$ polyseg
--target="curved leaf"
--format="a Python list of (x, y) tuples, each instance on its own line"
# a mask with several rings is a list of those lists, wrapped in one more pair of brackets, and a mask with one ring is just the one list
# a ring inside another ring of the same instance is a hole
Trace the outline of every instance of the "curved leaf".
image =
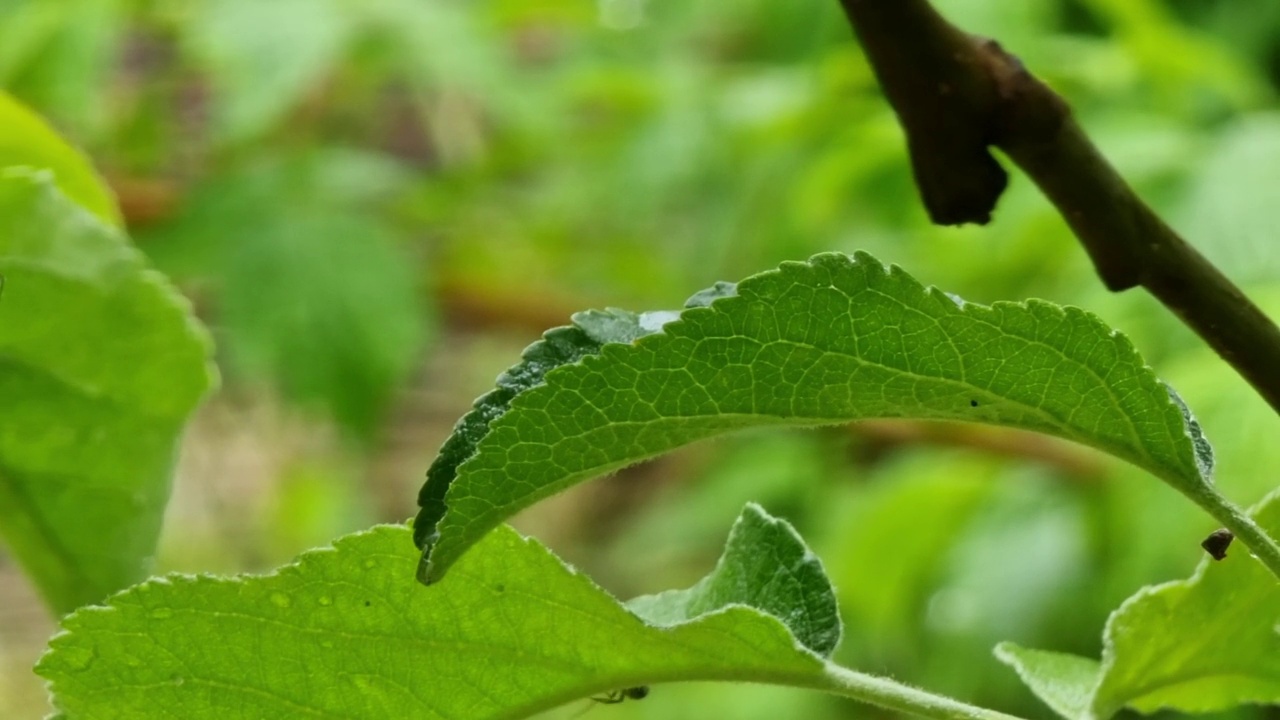
[(691, 588), (637, 598), (628, 603), (629, 608), (652, 624), (670, 627), (737, 604), (754, 607), (781, 620), (801, 645), (820, 657), (830, 657), (840, 642), (842, 630), (835, 595), (821, 562), (809, 550), (790, 525), (767, 515), (758, 506), (749, 505), (732, 529), (723, 555), (713, 572)]
[(419, 576), (433, 582), (479, 537), (515, 512), (568, 486), (703, 438), (752, 426), (825, 424), (877, 417), (903, 417), (980, 422), (1039, 431), (1099, 448), (1148, 470), (1192, 496), (1206, 495), (1213, 456), (1192, 418), (1140, 358), (1129, 341), (1086, 312), (1039, 301), (978, 306), (923, 286), (896, 267), (887, 269), (869, 255), (826, 254), (751, 277), (735, 288), (702, 295), (675, 319), (634, 340), (615, 323), (604, 336), (592, 337), (585, 328), (552, 330), (544, 344), (562, 336), (575, 338), (574, 350), (547, 361), (529, 358), (518, 368), (537, 367), (527, 384), (485, 395), (461, 426), (429, 473), (417, 522), (425, 560)]
[(83, 155), (65, 142), (40, 117), (7, 94), (0, 90), (0, 167), (23, 166), (53, 171), (58, 186), (69, 198), (110, 224), (120, 227), (122, 219), (113, 194)]
[[(414, 527), (414, 542), (420, 547), (435, 544), (435, 521), (445, 513), (444, 497), (457, 475), (458, 467), (475, 453), (477, 444), (486, 436), (491, 422), (506, 413), (514, 399), (524, 391), (543, 384), (547, 372), (574, 363), (589, 355), (596, 355), (606, 342), (630, 342), (660, 329), (662, 321), (669, 319), (666, 313), (650, 313), (639, 315), (617, 310), (579, 312), (574, 318), (577, 325), (552, 329), (523, 352), (521, 361), (498, 377), (495, 389), (477, 400), (473, 409), (460, 419), (428, 471), (427, 481), (420, 490), (418, 503), (422, 510)], [(432, 518), (432, 522), (421, 522), (426, 517)]]
[(407, 580), (417, 560), (405, 528), (383, 526), (338, 540), (333, 548), (305, 553), (296, 563), (267, 576), (235, 578), (173, 576), (149, 581), (111, 598), (105, 607), (86, 607), (68, 617), (36, 671), (50, 681), (55, 705), (69, 717), (222, 719), (239, 717), (448, 718), (472, 720), (524, 717), (571, 700), (621, 688), (666, 681), (704, 679), (768, 682), (837, 689), (848, 671), (833, 672), (824, 660), (840, 633), (833, 592), (817, 561), (789, 526), (748, 505), (715, 572), (692, 589), (634, 600), (631, 611), (537, 543), (505, 527), (485, 537), (458, 566), (450, 582), (427, 589)]
[(5, 280), (0, 302), (0, 516), (0, 531), (52, 607), (62, 612), (99, 599), (146, 576), (167, 498), (176, 443), (187, 416), (212, 383), (208, 338), (191, 317), (188, 305), (117, 231), (94, 218), (55, 189), (48, 173), (0, 169), (0, 275)]
[[(1070, 655), (1026, 649), (1007, 643), (997, 648), (997, 656), (1016, 670), (1038, 696), (1069, 720), (1106, 719), (1126, 706), (1147, 714), (1163, 709), (1194, 713), (1222, 711), (1245, 703), (1280, 704), (1280, 583), (1243, 548), (1234, 547), (1220, 563), (1206, 557), (1191, 578), (1142, 589), (1111, 615), (1105, 631), (1102, 662)], [(1270, 533), (1280, 534), (1280, 494), (1277, 490), (1254, 511), (1256, 521)]]

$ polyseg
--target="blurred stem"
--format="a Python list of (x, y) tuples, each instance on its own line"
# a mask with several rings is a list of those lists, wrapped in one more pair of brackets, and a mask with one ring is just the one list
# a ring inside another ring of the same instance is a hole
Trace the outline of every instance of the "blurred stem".
[[(1091, 258), (1104, 285), (1115, 292), (1142, 286), (1172, 311), (1242, 375), (1279, 414), (1280, 401), (1280, 329), (1229, 280), (1157, 216), (1108, 163), (1073, 118), (1069, 105), (994, 41), (967, 34), (945, 20), (927, 0), (839, 0), (906, 135), (915, 182), (932, 221), (939, 224), (987, 223), (1008, 179), (988, 148), (998, 147), (1033, 179), (1062, 215)], [(1219, 519), (1280, 578), (1280, 550), (1272, 539), (1237, 508), (1208, 489), (1187, 495)]]
[(1021, 720), (1018, 717), (971, 705), (943, 696), (937, 695), (887, 679), (859, 673), (828, 662), (825, 677), (827, 684), (819, 688), (862, 702), (920, 717), (931, 718), (938, 720)]
[(843, 7), (906, 134), (915, 181), (931, 219), (938, 224), (987, 223), (1008, 178), (987, 148), (998, 147), (1026, 172), (1056, 206), (1090, 256), (1104, 284), (1113, 292), (1144, 286), (1233, 366), (1280, 414), (1280, 330), (1237, 287), (1169, 227), (1135, 193), (1102, 156), (1075, 121), (1067, 103), (995, 42), (964, 33), (940, 16), (926, 0), (840, 0)]

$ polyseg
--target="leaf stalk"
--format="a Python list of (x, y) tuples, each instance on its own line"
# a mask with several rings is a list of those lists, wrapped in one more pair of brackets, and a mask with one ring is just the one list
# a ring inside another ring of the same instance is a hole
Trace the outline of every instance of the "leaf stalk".
[(1019, 717), (972, 705), (950, 698), (908, 686), (889, 679), (857, 672), (828, 662), (825, 677), (827, 684), (819, 688), (858, 701), (932, 720), (1022, 720)]

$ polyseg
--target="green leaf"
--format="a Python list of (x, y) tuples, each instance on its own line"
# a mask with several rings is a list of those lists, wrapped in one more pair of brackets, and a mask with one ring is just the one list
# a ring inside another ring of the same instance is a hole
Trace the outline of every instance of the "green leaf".
[[(114, 130), (121, 110), (131, 103), (120, 103), (118, 82), (131, 9), (127, 0), (64, 0), (59, 2), (6, 3), (21, 8), (0, 18), (4, 35), (0, 40), (6, 50), (0, 52), (0, 72), (3, 76), (3, 86), (54, 120), (58, 126), (82, 141), (101, 139), (105, 131)], [(17, 37), (9, 35), (15, 29)]]
[(1099, 661), (1070, 654), (1023, 648), (1009, 641), (995, 647), (995, 654), (998, 659), (1014, 668), (1019, 676), (1038, 697), (1063, 717), (1083, 720), (1090, 717), (1089, 709), (1100, 674)]
[(52, 171), (60, 190), (73, 200), (108, 223), (117, 226), (123, 223), (113, 195), (85, 157), (59, 137), (40, 117), (5, 93), (0, 92), (0, 167), (25, 166)]
[(150, 269), (121, 233), (97, 220), (56, 190), (49, 174), (11, 168), (0, 172), (0, 274), (5, 279), (0, 309), (0, 531), (52, 607), (64, 613), (146, 576), (167, 498), (177, 440), (186, 418), (213, 382), (208, 338), (191, 317), (188, 305), (161, 276)]
[[(510, 374), (527, 378), (481, 398), (430, 470), (421, 494), (416, 540), (424, 549), (423, 580), (433, 582), (479, 537), (518, 510), (571, 485), (700, 439), (753, 426), (825, 424), (875, 417), (905, 417), (979, 422), (1035, 430), (1096, 447), (1147, 469), (1198, 501), (1208, 494), (1212, 455), (1192, 418), (1140, 358), (1129, 341), (1086, 312), (1038, 301), (977, 306), (922, 285), (896, 267), (887, 269), (869, 255), (826, 254), (751, 277), (707, 306), (703, 294), (674, 320), (659, 325), (668, 315), (633, 316), (641, 337), (635, 341), (621, 327), (596, 324), (552, 331)], [(551, 356), (543, 348), (557, 342), (566, 349)]]
[[(1195, 713), (1222, 711), (1245, 703), (1280, 703), (1280, 585), (1264, 566), (1237, 544), (1220, 563), (1206, 557), (1190, 579), (1143, 588), (1111, 615), (1104, 632), (1103, 661), (1021, 648), (1007, 643), (997, 648), (997, 657), (1014, 667), (1031, 689), (1058, 713), (1072, 720), (1106, 719), (1126, 706), (1147, 714), (1163, 709)], [(1278, 490), (1254, 510), (1255, 520), (1272, 534), (1280, 534), (1280, 494)]]
[(70, 717), (117, 718), (341, 717), (346, 718), (519, 718), (575, 699), (626, 687), (673, 680), (734, 680), (806, 685), (830, 689), (836, 685), (823, 659), (840, 636), (833, 592), (817, 561), (788, 525), (749, 505), (736, 525), (717, 570), (692, 589), (634, 600), (630, 610), (535, 542), (503, 527), (485, 537), (446, 582), (426, 589), (410, 580), (417, 561), (406, 528), (384, 526), (337, 540), (333, 548), (307, 552), (296, 563), (267, 576), (235, 578), (175, 576), (151, 580), (111, 598), (105, 607), (87, 607), (68, 617), (36, 671), (50, 681), (56, 707)]
[(221, 279), (221, 314), (228, 352), (228, 371), (274, 383), (290, 401), (326, 411), (354, 436), (367, 441), (374, 436), (393, 394), (414, 367), (432, 324), (418, 292), (416, 267), (400, 245), (395, 228), (370, 207), (369, 190), (392, 189), (398, 181), (397, 168), (361, 154), (328, 150), (257, 163), (196, 189), (185, 214), (146, 245), (160, 264), (179, 276), (188, 273), (206, 278), (211, 269)]
[(1235, 118), (1209, 138), (1198, 155), (1201, 159), (1188, 171), (1189, 181), (1185, 198), (1174, 209), (1172, 218), (1181, 231), (1194, 238), (1210, 260), (1237, 283), (1266, 285), (1272, 283), (1280, 273), (1280, 254), (1272, 241), (1272, 226), (1268, 221), (1273, 215), (1272, 199), (1265, 190), (1273, 181), (1277, 164), (1280, 160), (1280, 112), (1254, 112)]
[(434, 543), (435, 524), (420, 522), (429, 514), (436, 519), (445, 513), (444, 495), (455, 479), (458, 467), (475, 453), (476, 446), (487, 434), (490, 422), (506, 413), (511, 403), (520, 393), (543, 384), (547, 372), (598, 353), (606, 342), (629, 342), (656, 331), (669, 316), (665, 313), (651, 313), (641, 316), (617, 310), (579, 312), (574, 316), (575, 326), (552, 329), (523, 352), (521, 362), (498, 377), (495, 389), (477, 400), (473, 409), (460, 419), (428, 471), (428, 480), (420, 490), (418, 502), (423, 509), (415, 523), (414, 541), (420, 547)]
[(713, 572), (691, 588), (636, 598), (627, 604), (630, 609), (652, 624), (670, 627), (736, 604), (745, 604), (781, 619), (801, 645), (820, 657), (829, 658), (839, 643), (842, 629), (835, 596), (821, 563), (808, 549), (790, 525), (767, 515), (758, 506), (749, 505), (731, 531), (724, 554)]

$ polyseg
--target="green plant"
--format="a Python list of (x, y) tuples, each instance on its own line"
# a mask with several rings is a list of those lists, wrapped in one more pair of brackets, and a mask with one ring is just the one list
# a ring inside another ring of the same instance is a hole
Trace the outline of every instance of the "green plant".
[[(522, 717), (576, 698), (654, 683), (696, 679), (766, 682), (820, 689), (930, 718), (995, 718), (1003, 715), (842, 667), (829, 660), (842, 634), (835, 593), (820, 564), (790, 527), (754, 505), (743, 511), (714, 570), (693, 587), (619, 602), (536, 543), (499, 524), (524, 506), (567, 487), (699, 439), (756, 426), (827, 424), (882, 416), (979, 422), (1047, 433), (1097, 448), (1143, 468), (1209, 511), (1258, 557), (1234, 549), (1222, 563), (1205, 559), (1194, 579), (1142, 590), (1111, 617), (1102, 662), (1003, 644), (997, 651), (1052, 708), (1068, 718), (1108, 717), (1123, 707), (1201, 711), (1280, 701), (1275, 625), (1280, 613), (1280, 495), (1273, 494), (1248, 516), (1220, 497), (1211, 484), (1212, 456), (1195, 419), (1122, 337), (1089, 313), (1044, 302), (975, 304), (928, 287), (866, 255), (825, 254), (696, 294), (680, 312), (581, 312), (570, 326), (548, 332), (462, 420), (429, 473), (413, 531), (385, 526), (347, 537), (263, 578), (153, 578), (69, 615), (37, 671), (50, 680), (55, 703), (66, 717)], [(46, 414), (11, 419), (54, 436), (80, 416), (101, 422), (73, 434), (77, 441), (155, 421), (152, 453), (119, 448), (107, 457), (68, 457), (73, 467), (117, 469), (154, 479), (143, 521), (111, 519), (114, 528), (152, 529), (165, 475), (148, 458), (166, 458), (180, 423), (208, 384), (207, 347), (172, 293), (139, 266), (120, 235), (60, 194), (46, 174), (7, 170), (0, 268), (8, 281), (0, 306), (0, 333), (13, 368), (71, 366), (55, 388), (28, 374), (12, 373), (13, 395)], [(54, 333), (30, 333), (42, 285), (65, 281), (88, 292), (142, 293), (138, 310), (111, 309), (106, 320), (58, 309), (57, 317), (76, 324)], [(55, 339), (89, 335), (95, 327), (148, 359), (171, 358), (178, 369), (138, 372), (134, 358), (112, 358), (100, 367), (127, 370), (119, 395)], [(47, 483), (48, 469), (68, 445), (22, 443), (39, 451), (22, 494), (86, 508), (94, 483)], [(15, 547), (98, 547), (99, 536), (63, 504), (42, 522), (91, 534), (56, 542), (4, 517), (5, 535)], [(75, 578), (46, 592), (56, 608), (67, 611), (139, 580), (140, 564), (93, 584)], [(149, 410), (145, 419), (53, 405), (58, 391)], [(91, 245), (119, 255), (91, 276), (60, 250)], [(137, 563), (149, 554), (145, 539), (111, 553)], [(6, 163), (52, 168), (50, 159), (29, 155)], [(68, 185), (65, 169), (53, 168), (67, 195), (88, 206)], [(71, 559), (71, 568), (95, 568), (93, 556)], [(33, 553), (26, 562), (39, 579), (44, 560)]]

